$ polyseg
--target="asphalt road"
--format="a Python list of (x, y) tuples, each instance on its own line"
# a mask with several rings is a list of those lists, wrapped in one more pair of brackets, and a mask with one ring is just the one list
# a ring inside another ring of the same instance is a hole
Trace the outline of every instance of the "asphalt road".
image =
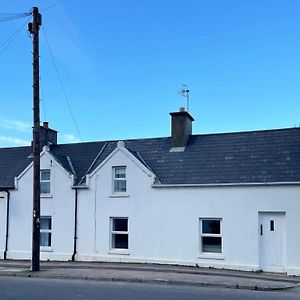
[(71, 280), (36, 279), (28, 278), (0, 277), (0, 299), (3, 300), (29, 300), (42, 299), (44, 300), (55, 299), (78, 300), (76, 299), (119, 300), (148, 300), (153, 299), (158, 300), (162, 299), (173, 300), (210, 300), (214, 299), (229, 300), (241, 299), (245, 300), (252, 299), (258, 299), (262, 300), (269, 299), (300, 299), (300, 289), (294, 289), (286, 291), (270, 292), (251, 291), (230, 289), (167, 285), (161, 285), (134, 283), (119, 283), (91, 281)]

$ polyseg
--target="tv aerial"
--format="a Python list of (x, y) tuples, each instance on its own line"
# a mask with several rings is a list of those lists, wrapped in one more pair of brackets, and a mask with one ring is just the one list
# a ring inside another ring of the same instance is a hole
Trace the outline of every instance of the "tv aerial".
[(189, 94), (190, 90), (188, 86), (189, 85), (183, 84), (182, 84), (181, 88), (177, 93), (186, 98), (187, 102), (187, 111), (189, 111)]

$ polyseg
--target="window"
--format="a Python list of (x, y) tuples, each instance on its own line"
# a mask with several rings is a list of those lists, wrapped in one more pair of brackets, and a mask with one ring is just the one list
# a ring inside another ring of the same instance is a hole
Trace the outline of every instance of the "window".
[(43, 169), (45, 170), (41, 170), (40, 175), (41, 179), (40, 180), (40, 184), (41, 194), (50, 194), (50, 170), (48, 169)]
[(40, 220), (40, 246), (43, 247), (51, 247), (51, 243), (52, 227), (52, 221), (51, 217), (41, 217)]
[(125, 193), (126, 191), (126, 167), (124, 166), (116, 166), (118, 167), (113, 167), (113, 192), (116, 193)]
[(222, 236), (221, 219), (200, 219), (201, 244), (201, 252), (204, 253), (222, 253)]
[(270, 220), (270, 231), (274, 231), (275, 227), (274, 229), (274, 220)]
[(111, 218), (111, 249), (128, 249), (128, 218)]

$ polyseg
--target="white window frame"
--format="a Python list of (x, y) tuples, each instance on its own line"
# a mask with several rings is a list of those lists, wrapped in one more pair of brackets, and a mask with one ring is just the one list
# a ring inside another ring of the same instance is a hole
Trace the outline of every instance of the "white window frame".
[(40, 218), (40, 222), (41, 224), (41, 219), (50, 219), (51, 228), (49, 229), (41, 229), (40, 227), (40, 236), (43, 232), (44, 233), (50, 234), (51, 240), (51, 244), (47, 246), (40, 246), (40, 250), (43, 251), (52, 251), (52, 231), (53, 225), (52, 220), (53, 220), (51, 216), (41, 216)]
[[(125, 166), (113, 166), (112, 171), (112, 178), (113, 176), (112, 185), (112, 191), (113, 195), (123, 195), (127, 193), (127, 167)], [(125, 181), (126, 186), (125, 191), (116, 191), (115, 188), (115, 181)], [(123, 178), (117, 178), (116, 175), (116, 170), (119, 168), (125, 169), (125, 177)]]
[[(49, 183), (49, 192), (45, 193), (42, 192), (42, 188), (41, 191), (41, 196), (44, 197), (42, 196), (47, 196), (51, 195), (51, 169), (41, 169), (40, 172), (40, 181), (41, 187), (43, 183)], [(49, 171), (49, 179), (42, 179), (42, 173), (46, 171)]]
[[(224, 259), (223, 250), (223, 243), (224, 245), (223, 238), (223, 222), (222, 218), (208, 217), (203, 217), (199, 219), (199, 228), (200, 232), (199, 237), (200, 235), (199, 243), (199, 247), (200, 253), (199, 258), (207, 258), (220, 259)], [(202, 236), (203, 237), (220, 237), (221, 239), (221, 252), (203, 252)], [(220, 223), (220, 234), (208, 233), (203, 233), (202, 226), (203, 223), (202, 222), (206, 220), (219, 221)]]
[[(127, 217), (110, 217), (110, 242), (109, 253), (114, 254), (129, 254), (129, 218)], [(118, 234), (127, 235), (128, 241), (127, 248), (114, 248), (113, 245), (113, 234)], [(117, 231), (113, 230), (113, 224), (115, 219), (123, 219), (127, 220), (127, 231)]]

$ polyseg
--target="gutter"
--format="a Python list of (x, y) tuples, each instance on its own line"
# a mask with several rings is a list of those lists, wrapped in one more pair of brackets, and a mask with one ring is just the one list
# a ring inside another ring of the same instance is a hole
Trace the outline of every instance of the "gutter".
[(5, 191), (7, 195), (7, 204), (6, 209), (7, 207), (6, 214), (6, 227), (5, 242), (4, 259), (5, 261), (7, 258), (8, 242), (9, 223), (9, 212), (10, 196), (10, 192), (7, 190), (5, 190)]
[(184, 188), (205, 187), (235, 187), (254, 186), (273, 186), (292, 185), (296, 185), (294, 186), (300, 185), (300, 182), (266, 182), (264, 183), (221, 183), (201, 184), (152, 184), (152, 188)]
[(73, 251), (72, 257), (71, 259), (73, 263), (75, 261), (75, 257), (77, 253), (77, 221), (78, 203), (78, 190), (79, 189), (75, 188), (75, 200), (74, 217), (74, 234)]

